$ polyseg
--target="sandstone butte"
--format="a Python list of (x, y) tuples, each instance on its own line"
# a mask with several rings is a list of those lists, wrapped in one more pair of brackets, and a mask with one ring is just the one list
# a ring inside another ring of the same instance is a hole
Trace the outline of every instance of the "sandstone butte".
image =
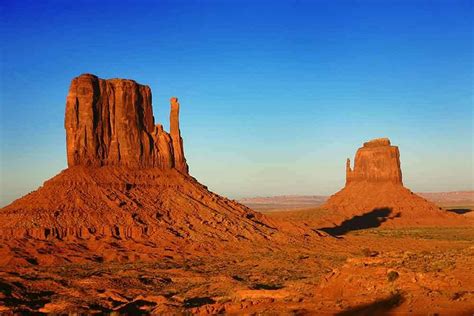
[(403, 186), (402, 175), (399, 150), (397, 146), (392, 146), (388, 138), (378, 138), (364, 143), (362, 147), (357, 150), (353, 169), (348, 158), (346, 162), (346, 183), (344, 188), (330, 197), (322, 207), (342, 215), (344, 219), (349, 219), (355, 216), (370, 216), (370, 214), (382, 214), (386, 217), (379, 219), (387, 226), (408, 226), (429, 225), (464, 224), (463, 219), (455, 215), (442, 210), (434, 204), (415, 194)]
[(151, 89), (147, 86), (141, 85), (132, 80), (115, 79), (107, 80), (100, 79), (94, 75), (86, 74), (73, 79), (67, 97), (65, 119), (65, 124), (67, 144), (67, 159), (69, 168), (76, 165), (91, 166), (100, 166), (109, 165), (135, 167), (157, 167), (163, 169), (174, 168), (188, 175), (188, 166), (185, 159), (182, 140), (179, 127), (179, 105), (177, 97), (171, 98), (170, 133), (165, 132), (160, 124), (155, 125), (152, 108)]
[[(260, 242), (276, 245), (280, 242), (286, 243), (290, 240), (320, 239), (325, 234), (288, 223), (275, 221), (236, 202), (213, 193), (189, 174), (179, 126), (179, 115), (180, 105), (177, 98), (171, 98), (170, 133), (165, 132), (160, 124), (155, 125), (152, 108), (151, 89), (147, 86), (141, 85), (132, 80), (116, 79), (104, 80), (90, 74), (84, 74), (72, 80), (66, 102), (65, 121), (68, 168), (44, 183), (42, 187), (13, 202), (0, 210), (0, 239), (4, 239), (0, 251), (0, 265), (37, 263), (42, 264), (89, 261), (99, 256), (104, 260), (155, 260), (170, 253), (208, 254), (220, 248), (229, 250), (233, 248), (250, 249)], [(121, 247), (110, 246), (110, 240), (125, 242)], [(87, 241), (87, 247), (79, 247), (73, 241)]]

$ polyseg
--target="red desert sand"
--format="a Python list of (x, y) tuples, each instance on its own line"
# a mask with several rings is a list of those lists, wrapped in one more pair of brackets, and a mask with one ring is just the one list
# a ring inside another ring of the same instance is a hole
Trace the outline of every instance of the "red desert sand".
[[(346, 187), (330, 199), (324, 208), (262, 214), (234, 201), (211, 192), (190, 175), (179, 126), (179, 101), (171, 97), (170, 134), (154, 122), (150, 88), (132, 80), (116, 79), (105, 80), (86, 74), (73, 79), (67, 98), (65, 120), (68, 168), (44, 183), (41, 187), (0, 210), (0, 312), (7, 314), (32, 312), (36, 313), (203, 314), (332, 314), (336, 315), (406, 313), (471, 314), (474, 310), (474, 232), (472, 218), (456, 214), (448, 214), (403, 187), (398, 150), (386, 139), (371, 141), (358, 151), (353, 171), (348, 164)], [(350, 217), (357, 218), (374, 208), (390, 209), (387, 214), (378, 214), (376, 222), (352, 223)], [(380, 229), (380, 218), (387, 224), (394, 221), (396, 229)], [(333, 226), (320, 225), (333, 222)]]

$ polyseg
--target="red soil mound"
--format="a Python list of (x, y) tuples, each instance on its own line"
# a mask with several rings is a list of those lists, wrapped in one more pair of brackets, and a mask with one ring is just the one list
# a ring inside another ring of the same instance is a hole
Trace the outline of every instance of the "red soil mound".
[(141, 169), (132, 169), (124, 167), (107, 166), (96, 168), (89, 168), (82, 166), (76, 166), (67, 169), (48, 181), (39, 189), (19, 199), (3, 209), (1, 213), (3, 236), (26, 237), (28, 236), (43, 239), (75, 237), (88, 238), (95, 236), (114, 236), (120, 238), (142, 239), (157, 234), (161, 236), (182, 236), (197, 241), (210, 237), (226, 240), (232, 239), (256, 239), (271, 235), (274, 230), (271, 223), (261, 215), (238, 203), (219, 196), (209, 191), (193, 178), (174, 170), (161, 170), (157, 168)]
[(320, 234), (309, 229), (303, 229), (293, 224), (275, 221), (240, 204), (210, 192), (193, 178), (174, 170), (161, 170), (157, 168), (140, 169), (112, 166), (93, 168), (76, 166), (67, 169), (45, 183), (42, 187), (7, 206), (0, 211), (1, 230), (0, 265), (25, 264), (35, 264), (46, 265), (73, 262), (79, 263), (86, 262), (123, 260), (128, 261), (146, 261), (172, 257), (197, 257), (229, 251), (233, 252), (250, 251), (255, 247), (270, 247), (276, 249), (292, 241), (299, 244), (319, 239)]

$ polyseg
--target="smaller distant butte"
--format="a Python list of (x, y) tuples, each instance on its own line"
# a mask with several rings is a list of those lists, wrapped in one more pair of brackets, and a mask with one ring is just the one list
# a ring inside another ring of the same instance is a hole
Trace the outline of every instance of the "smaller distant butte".
[(394, 224), (411, 225), (415, 226), (420, 225), (443, 224), (448, 220), (459, 221), (459, 217), (442, 210), (434, 204), (415, 194), (403, 186), (402, 175), (399, 150), (397, 146), (392, 146), (389, 138), (378, 138), (364, 143), (362, 147), (357, 150), (353, 169), (349, 158), (346, 162), (346, 183), (344, 188), (330, 197), (322, 207), (342, 214), (347, 218), (363, 215), (377, 209), (386, 209), (390, 211), (390, 216), (394, 221), (386, 221), (388, 225)]

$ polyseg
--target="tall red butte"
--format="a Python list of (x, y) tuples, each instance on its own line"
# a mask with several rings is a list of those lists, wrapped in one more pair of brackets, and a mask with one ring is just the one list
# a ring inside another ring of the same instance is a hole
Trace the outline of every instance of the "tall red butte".
[(136, 168), (156, 167), (162, 169), (176, 169), (188, 175), (188, 166), (185, 159), (182, 140), (179, 127), (179, 105), (177, 97), (171, 98), (170, 133), (165, 132), (160, 124), (155, 125), (152, 108), (151, 89), (147, 86), (141, 85), (132, 80), (116, 79), (104, 80), (89, 74), (84, 74), (72, 80), (67, 98), (65, 120), (68, 167), (79, 165), (88, 166), (102, 166), (106, 165), (121, 166)]
[(378, 138), (365, 143), (357, 151), (353, 168), (351, 168), (350, 159), (346, 163), (346, 183), (344, 188), (330, 197), (323, 207), (342, 215), (346, 219), (367, 214), (376, 210), (386, 210), (388, 217), (383, 225), (397, 225), (412, 226), (436, 224), (436, 225), (455, 222), (463, 223), (460, 217), (442, 210), (434, 204), (415, 194), (403, 186), (402, 175), (399, 150), (397, 146), (392, 146), (388, 138)]
[[(0, 210), (0, 238), (8, 240), (0, 250), (0, 265), (27, 262), (45, 263), (90, 260), (98, 256), (105, 260), (121, 258), (145, 260), (165, 255), (166, 251), (191, 253), (197, 251), (208, 253), (222, 247), (253, 247), (257, 241), (275, 242), (288, 240), (288, 235), (282, 232), (282, 226), (262, 215), (238, 203), (213, 193), (189, 175), (179, 125), (179, 104), (177, 98), (171, 98), (170, 133), (165, 132), (161, 124), (155, 125), (152, 108), (151, 91), (148, 86), (141, 85), (132, 80), (116, 79), (104, 80), (89, 74), (84, 74), (72, 80), (67, 98), (65, 118), (68, 168), (53, 178), (45, 182), (43, 186)], [(61, 244), (62, 241), (78, 241), (87, 243), (83, 248), (73, 243)], [(122, 248), (113, 246), (117, 241), (124, 242)], [(316, 232), (308, 230), (307, 234), (318, 236)], [(297, 237), (304, 235), (296, 229)]]

